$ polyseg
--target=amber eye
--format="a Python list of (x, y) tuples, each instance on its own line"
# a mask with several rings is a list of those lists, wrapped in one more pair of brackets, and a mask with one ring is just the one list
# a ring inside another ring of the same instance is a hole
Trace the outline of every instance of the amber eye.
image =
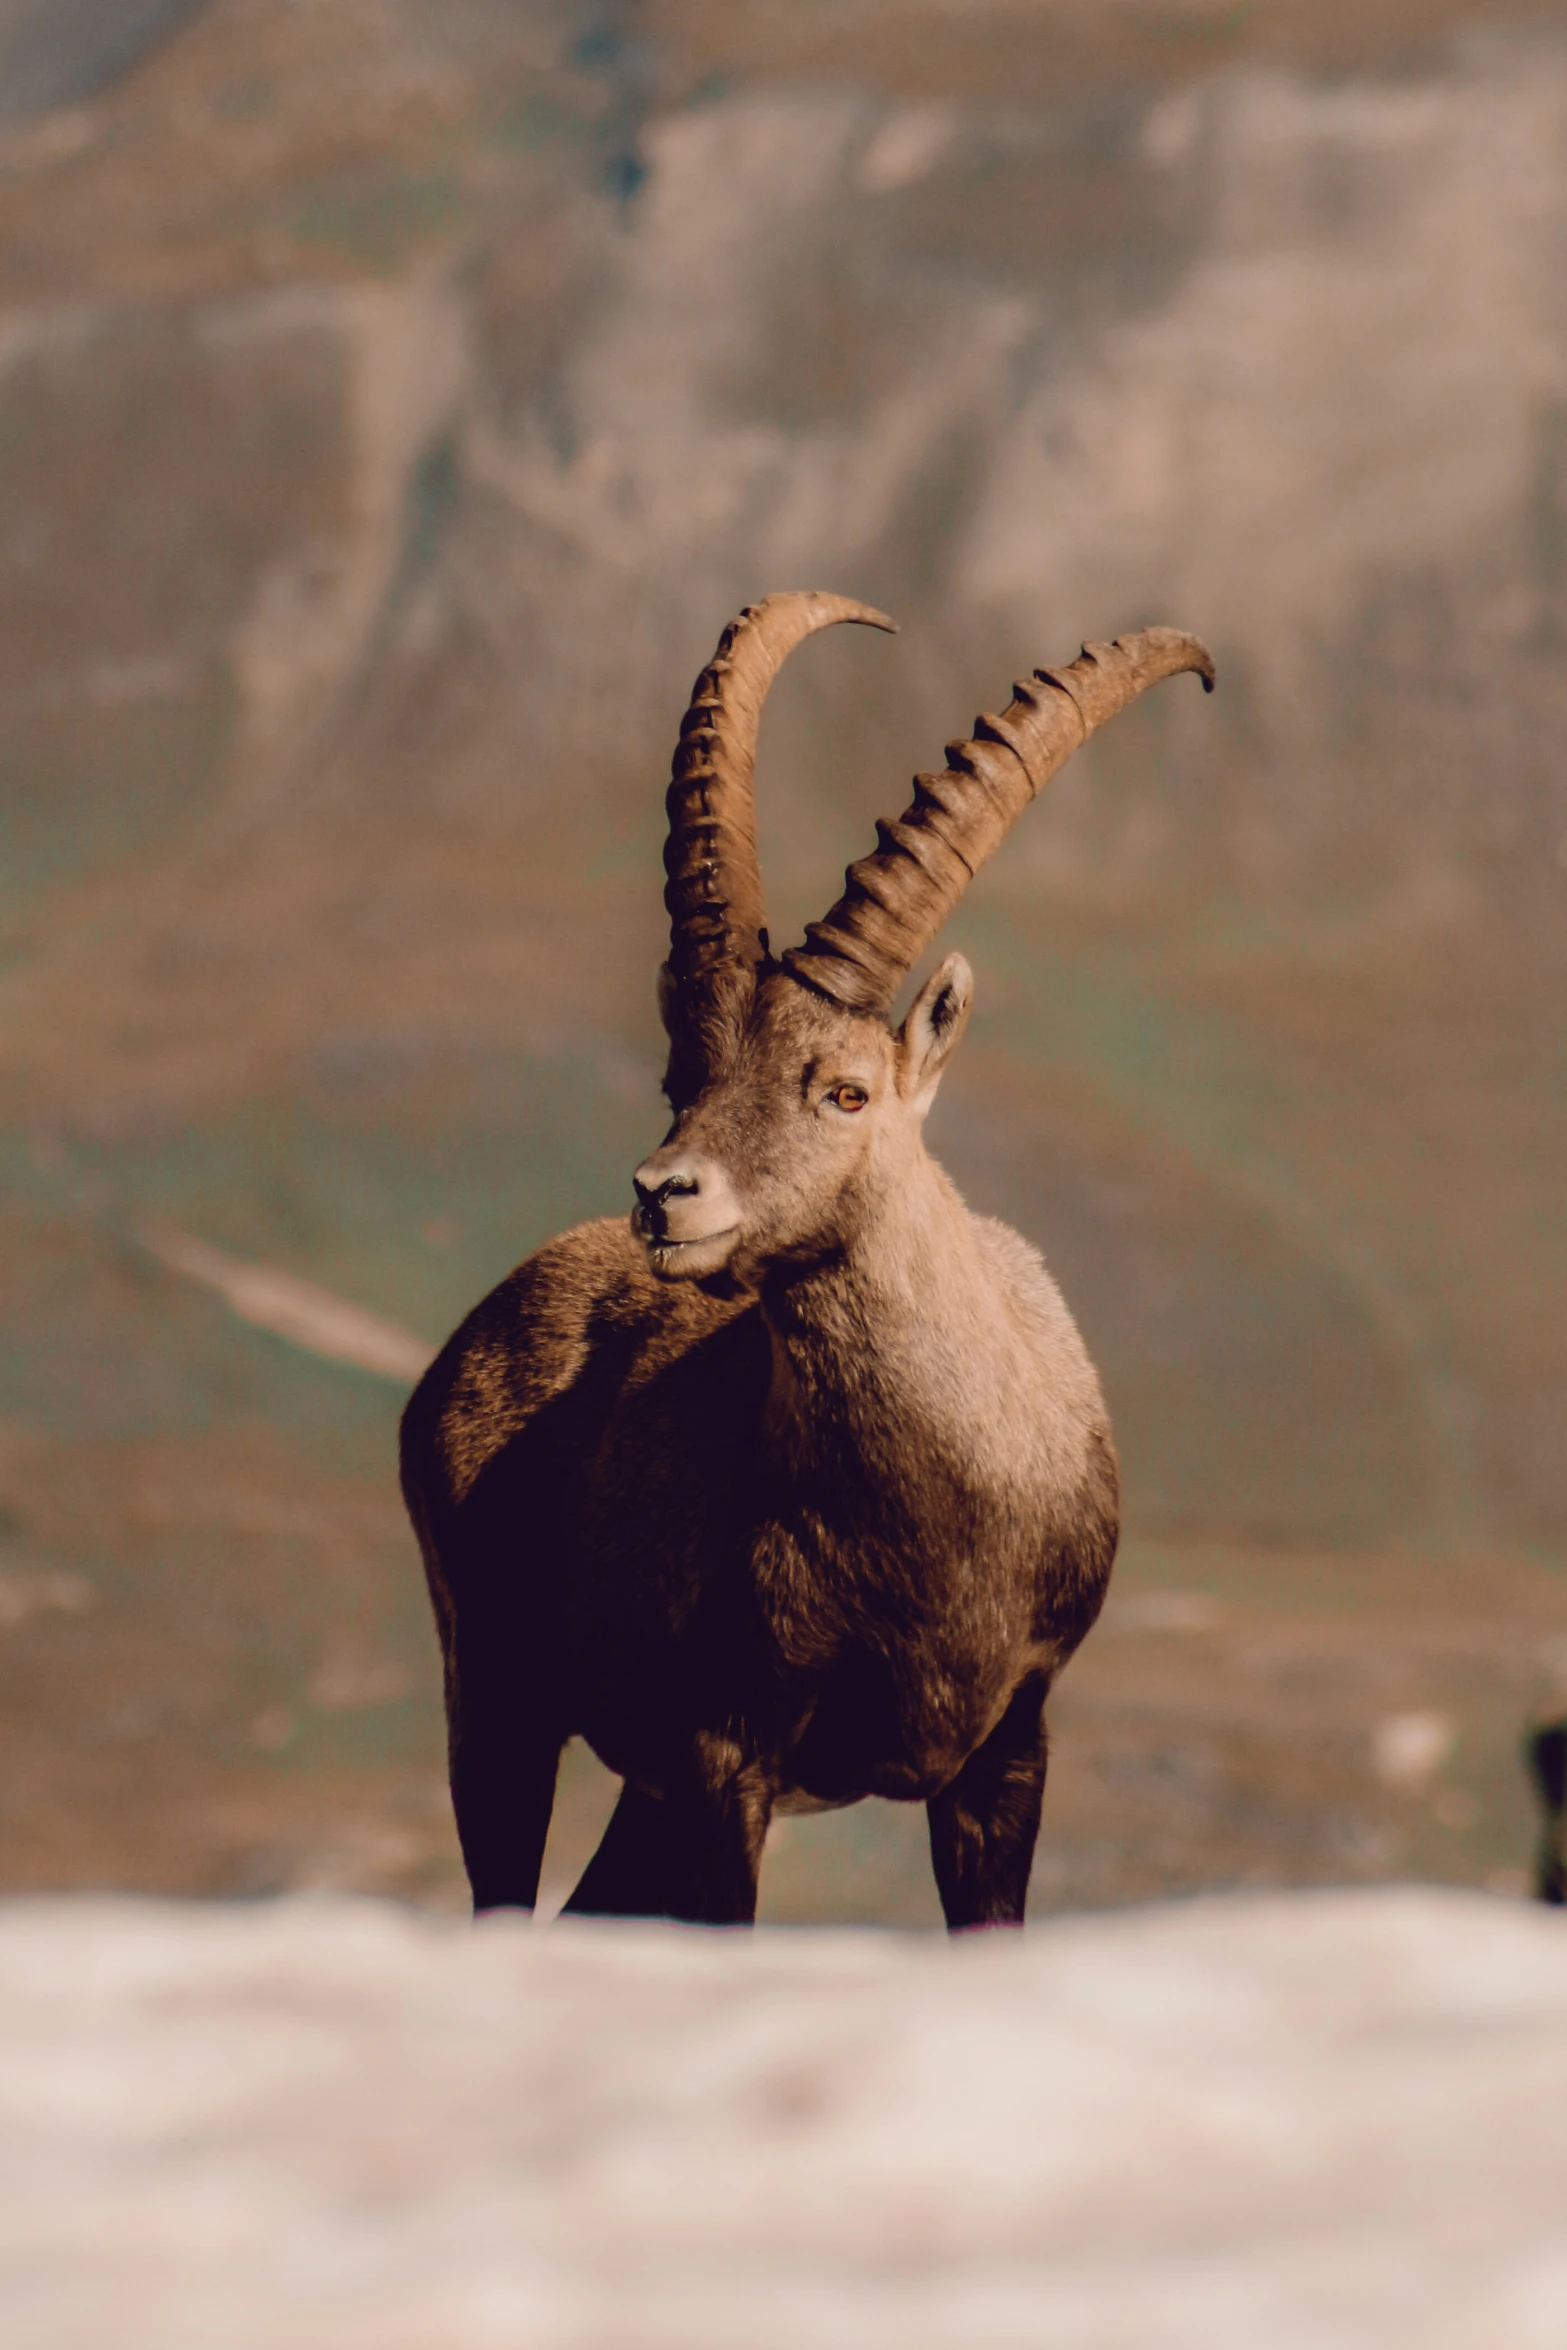
[(868, 1105), (869, 1097), (867, 1090), (856, 1084), (846, 1083), (833, 1088), (826, 1098), (842, 1111), (852, 1113), (860, 1111)]

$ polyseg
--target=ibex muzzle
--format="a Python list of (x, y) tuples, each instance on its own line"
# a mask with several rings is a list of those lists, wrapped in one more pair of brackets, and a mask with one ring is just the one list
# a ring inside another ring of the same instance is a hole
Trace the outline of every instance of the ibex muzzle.
[(644, 1244), (653, 1270), (671, 1277), (687, 1277), (716, 1270), (725, 1262), (740, 1234), (741, 1209), (725, 1171), (710, 1158), (672, 1140), (642, 1164), (632, 1179), (638, 1202), (632, 1218), (632, 1230)]

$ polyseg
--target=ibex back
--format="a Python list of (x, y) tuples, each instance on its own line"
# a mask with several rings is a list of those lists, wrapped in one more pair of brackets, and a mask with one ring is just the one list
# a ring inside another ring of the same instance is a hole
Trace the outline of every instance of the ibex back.
[(1116, 1461), (1099, 1384), (1071, 1318), (1037, 1253), (1004, 1225), (972, 1215), (923, 1144), (922, 1124), (969, 1012), (973, 978), (961, 955), (940, 964), (894, 1032), (887, 1016), (901, 984), (976, 870), (1043, 782), (1102, 721), (1163, 677), (1213, 666), (1197, 640), (1167, 628), (1088, 648), (1067, 669), (1036, 672), (916, 793), (804, 944), (775, 959), (768, 947), (755, 842), (752, 765), (761, 706), (776, 668), (805, 635), (836, 620), (892, 625), (871, 609), (825, 594), (779, 594), (740, 614), (697, 683), (676, 752), (666, 859), (673, 945), (661, 978), (673, 1126), (635, 1175), (633, 1216), (578, 1226), (517, 1268), (463, 1322), (409, 1403), (402, 1469), (444, 1647), (453, 1803), (476, 1906), (533, 1905), (563, 1744), (581, 1734), (625, 1786), (570, 1909), (748, 1923), (770, 1816), (883, 1796), (925, 1802), (943, 1912), (953, 1928), (1021, 1921), (1044, 1788), (1046, 1693), (1100, 1610), (1118, 1537)]

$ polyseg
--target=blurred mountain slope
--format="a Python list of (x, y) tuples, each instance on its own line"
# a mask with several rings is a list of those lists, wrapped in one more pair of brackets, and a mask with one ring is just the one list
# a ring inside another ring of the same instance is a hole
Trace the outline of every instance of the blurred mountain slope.
[(113, 85), (189, 20), (208, 0), (4, 0), (0, 7), (0, 123), (15, 121), (75, 103)]
[[(1153, 618), (1199, 628), (1220, 656), (1220, 697), (1169, 687), (1070, 768), (977, 885), (950, 934), (977, 963), (977, 1022), (937, 1112), (937, 1144), (976, 1204), (1007, 1214), (1046, 1248), (1103, 1364), (1124, 1448), (1134, 1578), (1140, 1557), (1442, 1555), (1519, 1594), (1567, 1551), (1563, 667), (1567, 606), (1567, 42), (1559, 10), (857, 6), (823, 10), (218, 0), (113, 91), (14, 127), (0, 144), (0, 1093), (7, 1192), (0, 1364), (16, 1536), (102, 1594), (96, 1610), (37, 1609), (4, 1638), (18, 1691), (49, 1651), (80, 1685), (72, 1805), (135, 1881), (172, 1882), (122, 1758), (145, 1754), (159, 1786), (205, 1772), (236, 1820), (340, 1770), (425, 1819), (389, 1872), (435, 1869), (436, 1700), (415, 1566), (389, 1493), (395, 1390), (238, 1325), (139, 1246), (149, 1217), (313, 1279), (436, 1340), (491, 1279), (560, 1224), (622, 1205), (628, 1168), (656, 1133), (661, 784), (689, 681), (731, 610), (774, 585), (822, 583), (880, 601), (905, 623), (898, 640), (814, 643), (778, 685), (763, 752), (761, 821), (778, 938), (794, 934), (945, 741), (1031, 664)], [(177, 1882), (286, 1879), (310, 1834), (211, 1825)], [(175, 1500), (157, 1532), (132, 1499), (151, 1457)]]

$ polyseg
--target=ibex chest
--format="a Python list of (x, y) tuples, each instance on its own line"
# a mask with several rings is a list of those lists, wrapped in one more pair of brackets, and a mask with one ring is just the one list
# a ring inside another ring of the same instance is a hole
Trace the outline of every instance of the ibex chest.
[(1016, 1680), (1070, 1651), (1083, 1607), (1075, 1521), (1084, 1487), (1084, 1414), (1067, 1426), (1054, 1401), (1059, 1375), (1016, 1323), (975, 1361), (929, 1316), (862, 1326), (861, 1353), (823, 1342), (783, 1348), (766, 1314), (752, 1308), (639, 1371), (623, 1386), (583, 1485), (578, 1558), (570, 1583), (585, 1701), (594, 1719), (615, 1722), (626, 1751), (605, 1758), (630, 1770), (630, 1740), (647, 1749), (679, 1738), (681, 1723), (742, 1721), (813, 1801), (850, 1801), (856, 1791), (912, 1794), (941, 1779), (986, 1731)]
[[(640, 1511), (590, 1511), (578, 1583), (583, 1678), (621, 1734), (638, 1721), (649, 1749), (679, 1738), (681, 1722), (740, 1720), (779, 1763), (786, 1782), (814, 1802), (842, 1802), (867, 1792), (914, 1796), (942, 1783), (992, 1722), (1009, 1689), (1049, 1645), (1055, 1564), (1065, 1544), (1043, 1488), (978, 1479), (971, 1463), (927, 1442), (919, 1474), (893, 1473), (877, 1455), (853, 1448), (840, 1428), (823, 1462), (780, 1461), (760, 1415), (728, 1426), (723, 1475), (702, 1477), (677, 1441), (641, 1454), (634, 1480)], [(635, 1758), (605, 1755), (626, 1769)], [(619, 1473), (604, 1488), (626, 1489)]]

